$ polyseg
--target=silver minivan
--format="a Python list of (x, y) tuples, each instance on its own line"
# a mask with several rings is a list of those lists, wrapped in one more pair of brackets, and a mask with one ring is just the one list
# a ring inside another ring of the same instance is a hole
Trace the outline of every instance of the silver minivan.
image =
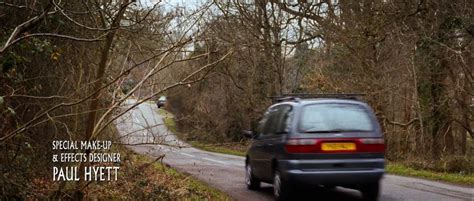
[(252, 139), (251, 145), (246, 153), (246, 184), (249, 189), (254, 190), (259, 188), (261, 182), (272, 183), (274, 188), (274, 196), (276, 200), (285, 200), (290, 199), (294, 189), (301, 185), (320, 185), (329, 187), (340, 186), (360, 190), (364, 198), (368, 200), (377, 200), (380, 189), (380, 181), (384, 173), (384, 154), (385, 148), (383, 135), (378, 121), (371, 108), (365, 103), (350, 96), (333, 96), (329, 97), (303, 99), (293, 97), (287, 98), (269, 107), (263, 116), (256, 131), (245, 131), (244, 135)]

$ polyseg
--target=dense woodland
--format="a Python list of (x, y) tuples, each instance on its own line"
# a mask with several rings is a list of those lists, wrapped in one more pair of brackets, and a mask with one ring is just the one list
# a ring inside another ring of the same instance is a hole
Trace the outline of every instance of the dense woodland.
[[(236, 50), (228, 62), (218, 67), (209, 78), (189, 88), (179, 88), (170, 92), (172, 109), (182, 116), (181, 127), (192, 133), (190, 138), (201, 138), (215, 142), (240, 139), (239, 133), (241, 129), (255, 128), (255, 123), (271, 101), (269, 96), (291, 93), (309, 93), (357, 92), (366, 93), (365, 99), (375, 110), (385, 132), (388, 159), (406, 161), (417, 167), (451, 171), (472, 171), (473, 111), (473, 33), (474, 23), (473, 12), (474, 4), (469, 1), (337, 1), (324, 1), (320, 3), (305, 3), (294, 6), (273, 1), (258, 1), (250, 6), (239, 2), (215, 4), (219, 12), (204, 26), (209, 30), (199, 36), (203, 41), (195, 46), (195, 52), (215, 49), (217, 54), (230, 48)], [(202, 63), (193, 62), (197, 67)]]
[(168, 95), (169, 104), (165, 107), (176, 115), (180, 132), (187, 132), (188, 139), (216, 143), (242, 142), (241, 129), (253, 129), (263, 111), (271, 104), (270, 96), (292, 93), (326, 93), (351, 92), (366, 93), (364, 99), (374, 108), (384, 130), (387, 149), (387, 160), (402, 162), (416, 168), (462, 173), (474, 173), (474, 135), (473, 131), (474, 91), (474, 2), (470, 0), (418, 0), (414, 1), (378, 0), (359, 0), (286, 1), (272, 0), (240, 1), (205, 1), (176, 6), (166, 1), (112, 1), (94, 0), (72, 1), (40, 0), (34, 1), (0, 0), (0, 150), (0, 195), (23, 197), (48, 196), (59, 196), (68, 188), (83, 192), (95, 185), (77, 184), (49, 185), (51, 141), (58, 139), (116, 139), (113, 121), (122, 114), (119, 106), (128, 98), (137, 98), (144, 101), (155, 100), (161, 95)]

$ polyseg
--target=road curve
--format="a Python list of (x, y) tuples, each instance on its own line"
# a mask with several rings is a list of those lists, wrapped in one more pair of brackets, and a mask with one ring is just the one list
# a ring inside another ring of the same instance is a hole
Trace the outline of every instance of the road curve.
[[(115, 124), (119, 132), (122, 143), (127, 145), (131, 149), (138, 153), (154, 157), (165, 155), (163, 161), (175, 169), (189, 174), (215, 188), (222, 190), (237, 200), (272, 200), (272, 186), (265, 183), (260, 191), (250, 191), (246, 189), (244, 178), (244, 157), (208, 152), (194, 148), (179, 140), (164, 126), (162, 117), (158, 114), (156, 105), (146, 102), (139, 105), (116, 120)], [(468, 201), (474, 201), (474, 188), (463, 187), (414, 178), (391, 175), (385, 175), (382, 181), (382, 192), (379, 200), (386, 201), (412, 200), (421, 201), (455, 201), (459, 200)], [(338, 187), (338, 188), (330, 190), (319, 188), (307, 189), (301, 192), (296, 200), (362, 200), (358, 191)], [(130, 107), (136, 100), (128, 99), (123, 108)]]

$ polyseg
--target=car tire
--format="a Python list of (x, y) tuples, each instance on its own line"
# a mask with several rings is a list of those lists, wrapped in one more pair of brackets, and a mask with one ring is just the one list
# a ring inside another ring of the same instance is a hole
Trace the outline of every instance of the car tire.
[(369, 184), (362, 188), (361, 192), (363, 196), (364, 200), (369, 201), (374, 201), (378, 200), (380, 189), (380, 185), (378, 181), (377, 183)]
[(290, 185), (288, 185), (288, 182), (284, 180), (281, 176), (280, 172), (277, 169), (274, 174), (273, 181), (273, 191), (274, 197), (276, 201), (282, 201), (289, 200), (291, 193), (292, 190)]
[(254, 176), (253, 171), (253, 170), (250, 164), (246, 164), (246, 170), (245, 179), (247, 187), (250, 190), (258, 190), (260, 187), (261, 182)]

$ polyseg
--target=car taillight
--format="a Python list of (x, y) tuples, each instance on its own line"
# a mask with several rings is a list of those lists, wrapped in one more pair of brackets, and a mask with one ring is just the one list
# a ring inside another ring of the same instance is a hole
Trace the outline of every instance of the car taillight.
[(361, 145), (359, 149), (360, 152), (383, 152), (385, 151), (385, 147), (384, 140), (383, 138), (361, 138), (363, 139), (359, 139), (360, 145)]
[(285, 147), (287, 152), (292, 153), (305, 153), (316, 152), (320, 149), (317, 146), (317, 140), (315, 139), (289, 139), (286, 144)]

